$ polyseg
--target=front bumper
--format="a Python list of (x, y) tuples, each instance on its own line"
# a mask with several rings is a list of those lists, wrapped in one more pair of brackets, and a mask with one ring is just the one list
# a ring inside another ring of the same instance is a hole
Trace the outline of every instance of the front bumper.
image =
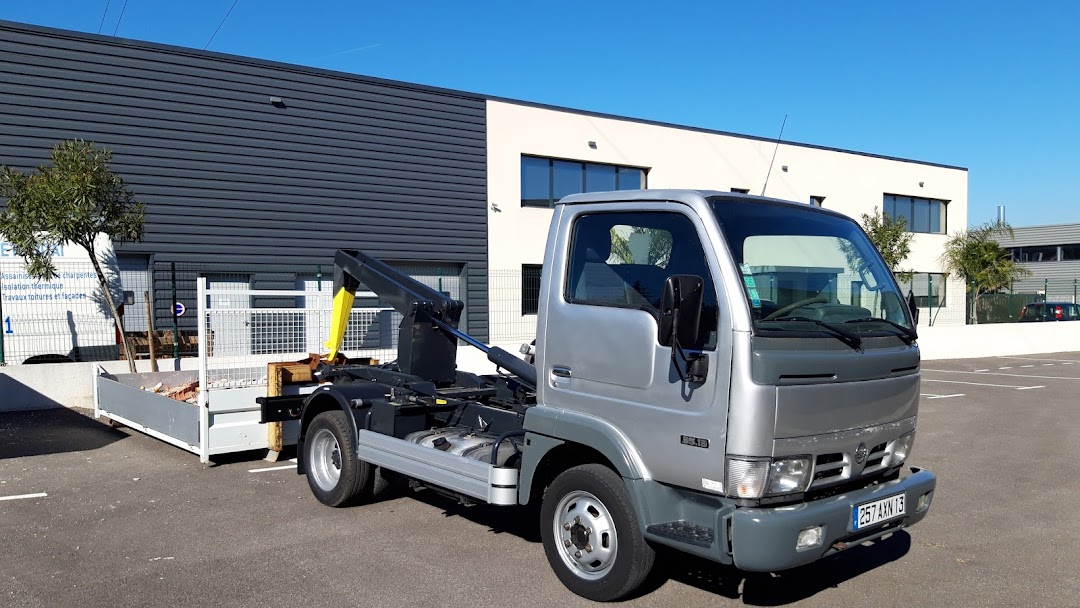
[[(914, 525), (924, 518), (930, 505), (917, 512), (918, 499), (936, 488), (936, 476), (929, 470), (914, 470), (913, 474), (904, 478), (831, 497), (786, 507), (766, 508), (738, 508), (731, 515), (730, 539), (732, 556), (735, 565), (744, 571), (768, 572), (786, 569), (810, 563), (826, 556), (894, 531)], [(852, 513), (855, 506), (900, 493), (906, 494), (907, 515), (858, 531), (853, 530)], [(820, 526), (824, 529), (822, 545), (803, 549), (795, 549), (799, 532), (811, 526)]]

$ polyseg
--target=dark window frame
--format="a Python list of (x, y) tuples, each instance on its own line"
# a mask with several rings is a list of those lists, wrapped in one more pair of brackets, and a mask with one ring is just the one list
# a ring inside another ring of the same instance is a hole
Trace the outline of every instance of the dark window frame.
[[(939, 234), (944, 235), (948, 233), (948, 207), (951, 200), (937, 199), (921, 196), (891, 193), (885, 192), (882, 197), (882, 213), (890, 218), (902, 215), (906, 221), (906, 231), (910, 233), (927, 234)], [(920, 202), (927, 202), (926, 230), (915, 230), (916, 218), (910, 217)], [(896, 198), (905, 198), (908, 208), (906, 214), (896, 214), (895, 208)], [(936, 231), (932, 230), (934, 224), (933, 217), (933, 211), (936, 203), (940, 210), (940, 230)]]
[(917, 308), (939, 308), (947, 306), (948, 298), (947, 293), (948, 289), (947, 274), (938, 272), (914, 272), (909, 281), (902, 281), (898, 278), (897, 282), (901, 289), (901, 295), (906, 297), (909, 290), (913, 292), (916, 284), (921, 285), (926, 285), (926, 276), (936, 277), (940, 277), (938, 295), (933, 295), (933, 282), (931, 282), (930, 289), (930, 293), (923, 295), (915, 295)]
[(540, 294), (540, 287), (542, 275), (542, 264), (521, 264), (521, 316), (538, 314)]
[[(600, 167), (611, 167), (615, 173), (615, 190), (639, 190), (648, 188), (648, 176), (650, 168), (646, 167), (587, 161), (573, 159), (541, 156), (521, 153), (519, 163), (523, 175), (526, 159), (547, 161), (547, 200), (543, 203), (532, 202), (544, 199), (526, 199), (524, 189), (525, 185), (523, 176), (519, 189), (520, 202), (522, 207), (542, 208), (552, 208), (556, 200), (554, 196), (555, 184), (554, 162), (579, 164), (580, 178), (580, 184), (576, 193), (583, 193), (600, 190), (588, 190), (587, 174), (589, 166)], [(624, 188), (620, 182), (624, 179), (624, 171), (634, 171), (639, 179), (639, 186), (635, 188)]]

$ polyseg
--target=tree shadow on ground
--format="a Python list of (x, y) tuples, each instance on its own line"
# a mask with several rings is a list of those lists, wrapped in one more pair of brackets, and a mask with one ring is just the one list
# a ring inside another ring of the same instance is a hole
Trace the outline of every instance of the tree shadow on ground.
[(95, 420), (88, 415), (63, 407), (56, 408), (0, 413), (0, 459), (85, 451), (98, 449), (125, 438), (127, 434)]

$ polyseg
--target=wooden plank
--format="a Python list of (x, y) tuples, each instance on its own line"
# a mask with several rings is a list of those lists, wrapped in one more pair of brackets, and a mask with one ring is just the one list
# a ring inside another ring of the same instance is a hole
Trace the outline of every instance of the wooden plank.
[[(267, 397), (281, 396), (284, 385), (311, 382), (313, 378), (311, 367), (308, 363), (282, 362), (268, 364), (267, 383)], [(282, 422), (267, 423), (268, 438), (268, 446), (272, 453), (281, 453), (283, 445)]]

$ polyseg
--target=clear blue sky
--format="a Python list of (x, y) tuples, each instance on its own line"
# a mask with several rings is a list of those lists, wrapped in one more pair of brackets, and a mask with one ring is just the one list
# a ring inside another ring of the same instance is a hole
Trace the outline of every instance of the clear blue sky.
[[(1080, 33), (1080, 3), (1072, 2), (833, 2), (667, 2), (555, 0), (540, 2), (405, 2), (240, 0), (210, 45), (211, 50), (636, 117), (775, 138), (785, 113), (789, 116), (784, 139), (969, 167), (970, 223), (993, 219), (997, 204), (1007, 205), (1007, 219), (1016, 226), (1080, 221)], [(1, 19), (97, 33), (197, 48), (205, 46), (234, 0), (9, 0), (0, 5)]]

